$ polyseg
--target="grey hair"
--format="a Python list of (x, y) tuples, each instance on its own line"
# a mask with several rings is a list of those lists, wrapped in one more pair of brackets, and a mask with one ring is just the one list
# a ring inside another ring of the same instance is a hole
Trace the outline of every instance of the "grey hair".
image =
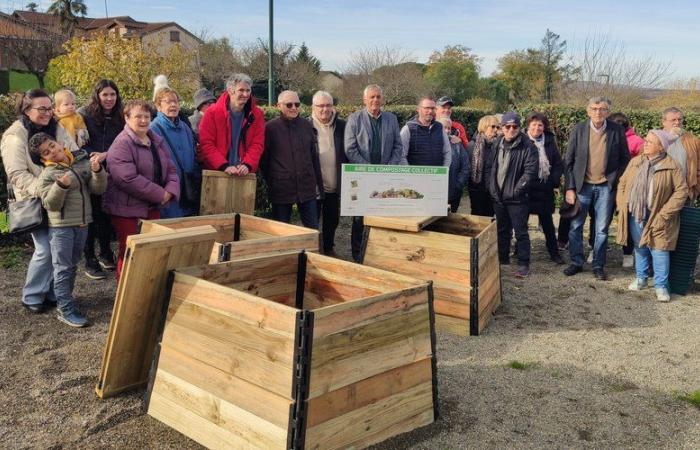
[(298, 98), (298, 94), (296, 91), (290, 90), (285, 90), (279, 93), (277, 100), (278, 105), (280, 102), (281, 104), (281, 100), (284, 95), (289, 94), (293, 94), (297, 96)]
[(370, 84), (365, 87), (363, 91), (363, 97), (364, 99), (367, 95), (369, 91), (378, 91), (381, 95), (383, 98), (383, 91), (381, 87), (379, 85), (375, 84)]
[(611, 108), (612, 104), (611, 100), (606, 97), (598, 96), (594, 96), (589, 99), (587, 107), (588, 106), (589, 107), (595, 104), (604, 103), (606, 103)]
[(437, 120), (441, 123), (442, 123), (445, 128), (448, 124), (448, 122), (451, 128), (452, 122), (452, 120), (447, 116), (443, 116), (438, 119)]
[(234, 73), (227, 78), (226, 83), (226, 89), (234, 88), (240, 83), (245, 83), (252, 87), (253, 82), (251, 77), (246, 74), (242, 73)]
[(661, 115), (661, 119), (664, 121), (668, 113), (677, 113), (681, 115), (681, 120), (684, 116), (682, 111), (679, 108), (675, 107), (669, 107), (665, 109), (664, 109)]
[(314, 104), (315, 103), (317, 99), (324, 98), (328, 99), (332, 105), (334, 102), (334, 100), (332, 96), (329, 92), (321, 90), (320, 90), (315, 93), (314, 94), (312, 98), (312, 104)]

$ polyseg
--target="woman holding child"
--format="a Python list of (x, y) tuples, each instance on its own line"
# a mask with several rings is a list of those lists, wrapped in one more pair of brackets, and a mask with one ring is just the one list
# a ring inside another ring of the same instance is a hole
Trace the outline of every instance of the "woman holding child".
[[(22, 200), (39, 197), (40, 191), (39, 176), (42, 170), (42, 166), (34, 162), (30, 156), (28, 143), (30, 138), (40, 132), (46, 133), (57, 141), (62, 146), (71, 151), (78, 149), (73, 141), (53, 117), (53, 104), (48, 94), (43, 89), (32, 89), (19, 98), (16, 109), (18, 119), (5, 131), (0, 142), (0, 149), (7, 178), (17, 200)], [(41, 313), (49, 306), (55, 305), (55, 298), (52, 285), (52, 262), (48, 229), (42, 228), (31, 232), (35, 250), (29, 264), (21, 301), (23, 305), (32, 313)]]
[(139, 219), (160, 219), (160, 209), (172, 200), (178, 201), (180, 194), (180, 184), (176, 169), (164, 140), (150, 129), (151, 115), (148, 103), (142, 100), (132, 100), (125, 105), (124, 112), (126, 125), (121, 133), (117, 136), (109, 150), (106, 161), (109, 169), (108, 187), (103, 197), (103, 210), (110, 214), (119, 245), (116, 278), (120, 278), (126, 246), (126, 239), (129, 235), (136, 234)]

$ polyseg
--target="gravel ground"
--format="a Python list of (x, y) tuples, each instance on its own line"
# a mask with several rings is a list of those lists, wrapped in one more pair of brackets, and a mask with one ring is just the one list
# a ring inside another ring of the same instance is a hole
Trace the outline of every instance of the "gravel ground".
[[(479, 337), (464, 338), (438, 333), (438, 369), (441, 418), (434, 424), (397, 437), (375, 447), (381, 449), (417, 448), (426, 449), (483, 448), (672, 448), (700, 449), (700, 409), (677, 398), (682, 394), (700, 389), (700, 296), (697, 292), (662, 305), (653, 301), (653, 291), (630, 293), (626, 289), (633, 272), (621, 268), (621, 251), (615, 246), (609, 251), (610, 282), (595, 281), (589, 271), (569, 279), (546, 256), (543, 239), (532, 224), (533, 264), (531, 277), (521, 282), (512, 278), (513, 266), (502, 266), (504, 301), (487, 330)], [(142, 391), (100, 401), (94, 394), (115, 294), (113, 279), (96, 282), (79, 275), (75, 293), (82, 308), (94, 325), (76, 331), (56, 321), (54, 312), (33, 316), (19, 306), (19, 296), (31, 250), (25, 250), (18, 266), (0, 271), (0, 448), (200, 448), (197, 444), (142, 412)], [(349, 220), (343, 218), (338, 235), (338, 254), (349, 259)]]

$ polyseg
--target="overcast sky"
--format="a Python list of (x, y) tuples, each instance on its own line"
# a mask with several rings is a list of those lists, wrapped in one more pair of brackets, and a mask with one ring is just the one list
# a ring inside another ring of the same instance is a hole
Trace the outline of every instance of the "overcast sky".
[[(700, 2), (685, 0), (661, 2), (619, 0), (615, 2), (598, 0), (580, 1), (509, 0), (472, 2), (466, 1), (383, 1), (353, 0), (347, 1), (287, 0), (275, 2), (275, 39), (298, 44), (305, 41), (312, 53), (321, 60), (324, 70), (344, 70), (349, 53), (361, 47), (379, 45), (399, 46), (413, 55), (416, 61), (425, 62), (432, 51), (448, 45), (461, 44), (469, 47), (482, 59), (482, 75), (488, 75), (496, 69), (497, 58), (511, 50), (538, 46), (547, 28), (561, 35), (573, 51), (588, 35), (607, 34), (614, 40), (624, 42), (630, 55), (639, 58), (651, 57), (670, 62), (674, 69), (674, 78), (700, 77)], [(263, 0), (186, 0), (106, 0), (109, 16), (128, 15), (137, 20), (153, 22), (173, 20), (194, 33), (205, 28), (215, 37), (227, 36), (236, 44), (254, 41), (257, 37), (268, 38), (268, 2)], [(85, 0), (90, 17), (105, 17), (105, 0)], [(2, 0), (4, 11), (24, 6), (28, 1)], [(52, 2), (37, 1), (43, 8)]]

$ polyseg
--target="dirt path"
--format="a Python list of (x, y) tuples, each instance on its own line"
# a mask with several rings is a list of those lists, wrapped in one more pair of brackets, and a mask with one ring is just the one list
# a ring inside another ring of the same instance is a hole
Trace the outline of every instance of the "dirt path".
[[(625, 289), (633, 274), (621, 268), (620, 249), (609, 251), (611, 282), (596, 282), (589, 271), (570, 279), (563, 276), (560, 268), (547, 260), (542, 235), (533, 229), (533, 271), (526, 281), (514, 281), (511, 267), (503, 266), (504, 301), (488, 330), (480, 337), (460, 338), (446, 334), (438, 334), (438, 364), (441, 419), (435, 424), (380, 444), (377, 448), (611, 448), (700, 448), (700, 409), (677, 398), (678, 394), (700, 389), (700, 294), (674, 298), (668, 305), (652, 302), (652, 292), (630, 293)], [(142, 391), (103, 401), (97, 399), (94, 392), (115, 293), (114, 280), (95, 282), (79, 276), (75, 294), (94, 325), (82, 330), (70, 329), (56, 320), (53, 313), (32, 316), (18, 305), (29, 254), (24, 254), (20, 265), (0, 271), (0, 443), (6, 448), (200, 448), (197, 444), (142, 413)], [(349, 220), (343, 219), (337, 242), (340, 255), (349, 258)]]

